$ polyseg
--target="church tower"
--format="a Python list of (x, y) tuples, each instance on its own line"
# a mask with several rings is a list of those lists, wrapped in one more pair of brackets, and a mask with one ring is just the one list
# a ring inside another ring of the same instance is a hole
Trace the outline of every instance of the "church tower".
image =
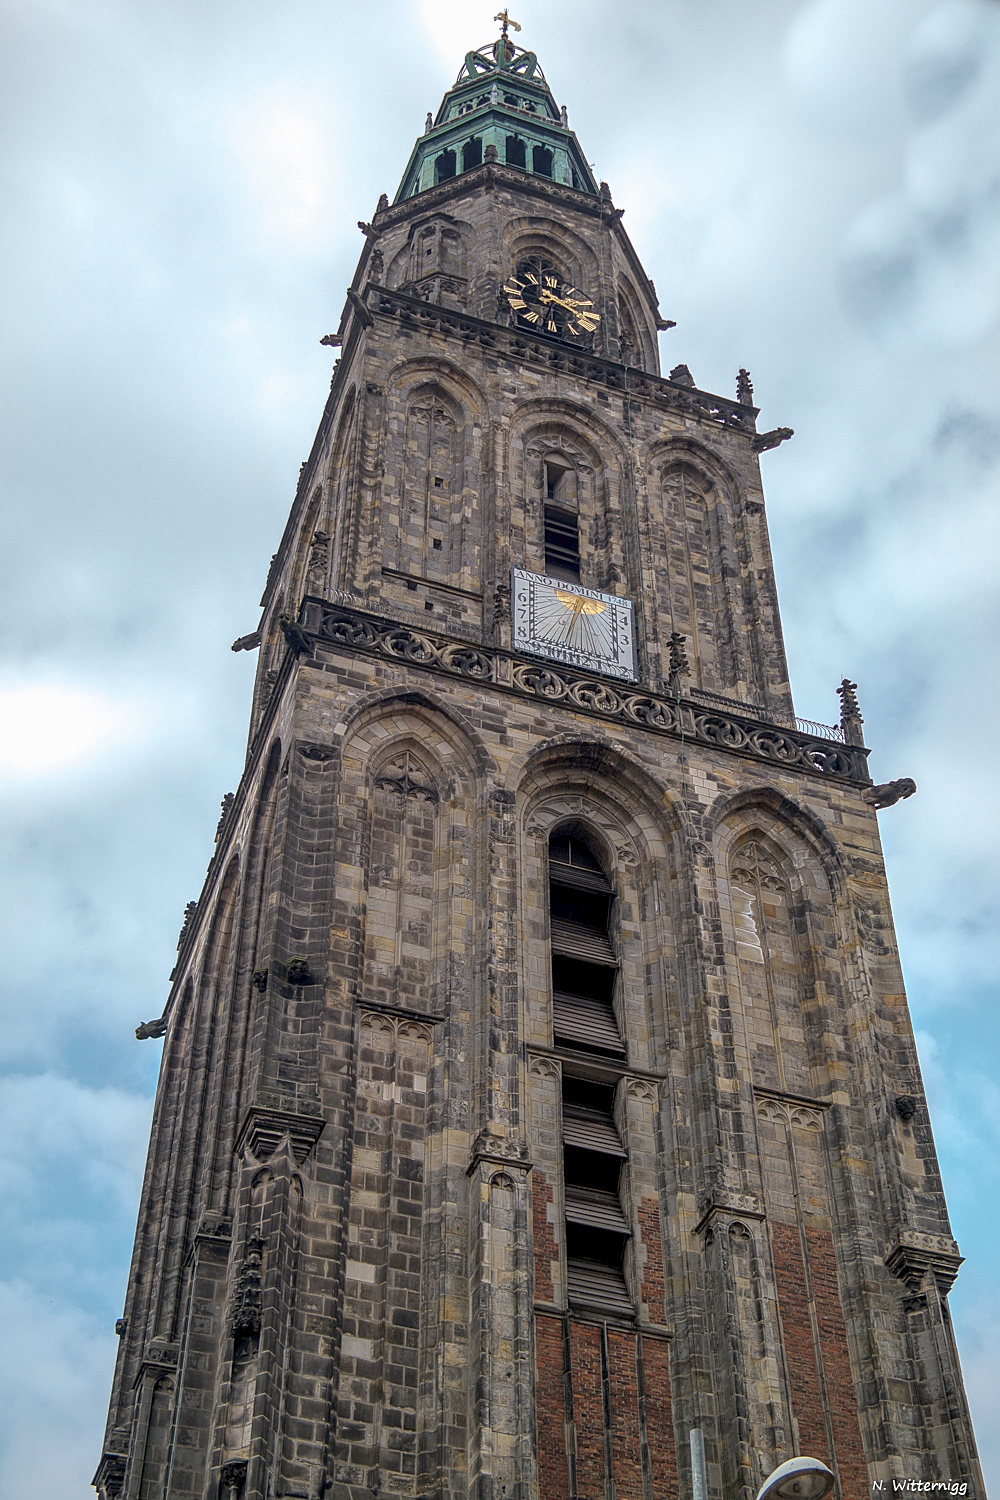
[(946, 1298), (961, 1259), (949, 1228), (893, 934), (876, 814), (913, 785), (871, 786), (854, 686), (845, 681), (838, 727), (795, 719), (783, 648), (757, 456), (790, 433), (760, 432), (746, 371), (732, 400), (700, 391), (684, 364), (660, 375), (658, 296), (540, 69), (505, 19), (499, 40), (472, 53), (415, 147), (394, 202), (380, 198), (343, 313), (330, 395), (263, 593), (261, 626), (233, 649), (260, 649), (245, 773), (222, 815), (202, 896), (188, 908), (165, 1014), (138, 1032), (166, 1039), (104, 1453), (94, 1483), (104, 1500), (751, 1500), (774, 1467), (803, 1452), (830, 1464), (839, 1500), (862, 1500), (894, 1478), (982, 1487)]

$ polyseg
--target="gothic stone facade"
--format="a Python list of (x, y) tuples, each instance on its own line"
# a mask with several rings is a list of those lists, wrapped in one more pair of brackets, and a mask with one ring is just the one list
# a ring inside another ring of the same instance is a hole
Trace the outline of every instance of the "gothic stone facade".
[[(763, 510), (754, 407), (701, 393), (683, 369), (659, 376), (656, 300), (605, 188), (597, 189), (537, 70), (494, 70), (520, 97), (460, 107), (492, 65), (486, 53), (444, 103), (394, 206), (381, 200), (349, 295), (329, 402), (267, 584), (246, 772), (225, 810), (203, 894), (188, 913), (163, 1024), (165, 1047), (105, 1450), (95, 1482), (103, 1500), (431, 1497), (442, 1500), (669, 1500), (692, 1491), (690, 1432), (703, 1433), (711, 1500), (750, 1500), (770, 1468), (802, 1451), (830, 1462), (842, 1500), (864, 1500), (876, 1479), (955, 1480), (982, 1494), (946, 1298), (960, 1262), (947, 1220), (895, 945), (875, 812), (856, 717), (843, 739), (795, 726)], [(547, 572), (546, 505), (555, 491), (575, 533), (580, 583), (635, 600), (638, 682), (626, 685), (511, 650), (510, 567)], [(519, 325), (501, 287), (532, 256), (587, 293), (602, 319), (588, 348)], [(532, 100), (565, 135), (562, 179), (504, 159)], [(482, 163), (433, 182), (466, 117), (481, 124)]]

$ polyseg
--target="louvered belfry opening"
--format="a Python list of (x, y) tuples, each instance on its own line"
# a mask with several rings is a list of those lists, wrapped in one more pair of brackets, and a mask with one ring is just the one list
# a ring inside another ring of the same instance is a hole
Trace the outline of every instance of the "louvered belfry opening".
[(622, 1058), (626, 1055), (614, 1008), (614, 994), (618, 976), (618, 964), (609, 929), (614, 891), (594, 853), (579, 836), (564, 832), (550, 838), (550, 902), (554, 1033), (556, 1044)]
[(557, 1047), (565, 1053), (562, 1108), (568, 1289), (570, 1302), (628, 1318), (635, 1314), (625, 1278), (624, 1263), (630, 1232), (620, 1193), (626, 1153), (614, 1120), (615, 1083), (606, 1081), (605, 1070), (624, 1064), (626, 1051), (613, 1004), (619, 969), (611, 932), (614, 890), (592, 848), (579, 830), (560, 830), (550, 837), (549, 856), (554, 1038)]

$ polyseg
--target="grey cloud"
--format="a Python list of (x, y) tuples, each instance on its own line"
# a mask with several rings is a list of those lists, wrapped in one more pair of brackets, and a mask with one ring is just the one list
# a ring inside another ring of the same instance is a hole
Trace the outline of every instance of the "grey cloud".
[(951, 347), (974, 343), (994, 324), (1000, 312), (1000, 294), (995, 271), (1000, 242), (1000, 116), (995, 105), (1000, 93), (1000, 10), (993, 0), (950, 0), (933, 8), (915, 33), (902, 75), (916, 126), (908, 140), (903, 185), (865, 208), (844, 236), (840, 273), (843, 295), (850, 310), (874, 331), (905, 330), (916, 345)]

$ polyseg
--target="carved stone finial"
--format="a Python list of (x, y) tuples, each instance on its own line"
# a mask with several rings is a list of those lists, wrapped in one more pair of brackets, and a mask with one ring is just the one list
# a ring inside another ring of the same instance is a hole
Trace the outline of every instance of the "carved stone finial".
[(887, 783), (879, 784), (866, 789), (863, 794), (863, 800), (869, 803), (877, 810), (892, 806), (899, 801), (914, 795), (917, 789), (915, 781), (911, 778), (901, 778)]
[(742, 367), (738, 370), (737, 383), (737, 399), (739, 403), (746, 405), (753, 406), (754, 402), (754, 387), (748, 370)]
[(230, 1337), (259, 1336), (261, 1325), (261, 1300), (262, 1266), (264, 1241), (255, 1235), (247, 1241), (246, 1252), (237, 1277), (230, 1306), (228, 1320)]
[(864, 746), (863, 729), (863, 720), (856, 695), (857, 685), (845, 677), (836, 691), (841, 700), (840, 726), (843, 732), (846, 744)]
[(254, 971), (252, 977), (252, 983), (255, 989), (261, 992), (266, 991), (268, 980), (269, 972), (267, 968), (262, 968)]
[(568, 112), (567, 106), (564, 105), (560, 107), (560, 118), (563, 128), (568, 129), (569, 127)]
[(684, 677), (690, 674), (690, 667), (685, 648), (686, 636), (676, 631), (671, 634), (668, 641), (669, 653), (669, 690), (677, 696), (680, 694), (681, 682)]
[(671, 382), (693, 388), (695, 387), (695, 381), (689, 369), (686, 364), (679, 364), (670, 371), (668, 377)]
[(603, 180), (600, 184), (600, 197), (603, 202), (611, 204), (612, 200), (612, 194), (608, 183)]
[(198, 905), (197, 901), (191, 901), (185, 906), (182, 926), (178, 940), (177, 947), (179, 951), (189, 933), (197, 911)]
[(135, 1029), (135, 1038), (141, 1040), (152, 1039), (158, 1039), (164, 1036), (167, 1030), (167, 1018), (162, 1016), (157, 1019), (142, 1023)]
[(498, 150), (494, 144), (488, 144), (485, 149), (484, 156), (484, 161), (488, 163), (496, 163), (499, 159)]
[(384, 257), (381, 250), (375, 249), (370, 258), (368, 268), (368, 279), (380, 285), (384, 272)]
[(428, 111), (426, 115), (424, 134), (429, 133), (433, 128), (433, 117), (432, 112)]
[(231, 792), (227, 792), (224, 796), (221, 802), (221, 813), (215, 833), (215, 842), (218, 842), (228, 817), (235, 802), (235, 794)]
[(378, 199), (376, 214), (380, 213), (387, 212), (390, 206), (388, 196), (387, 194), (383, 192)]

